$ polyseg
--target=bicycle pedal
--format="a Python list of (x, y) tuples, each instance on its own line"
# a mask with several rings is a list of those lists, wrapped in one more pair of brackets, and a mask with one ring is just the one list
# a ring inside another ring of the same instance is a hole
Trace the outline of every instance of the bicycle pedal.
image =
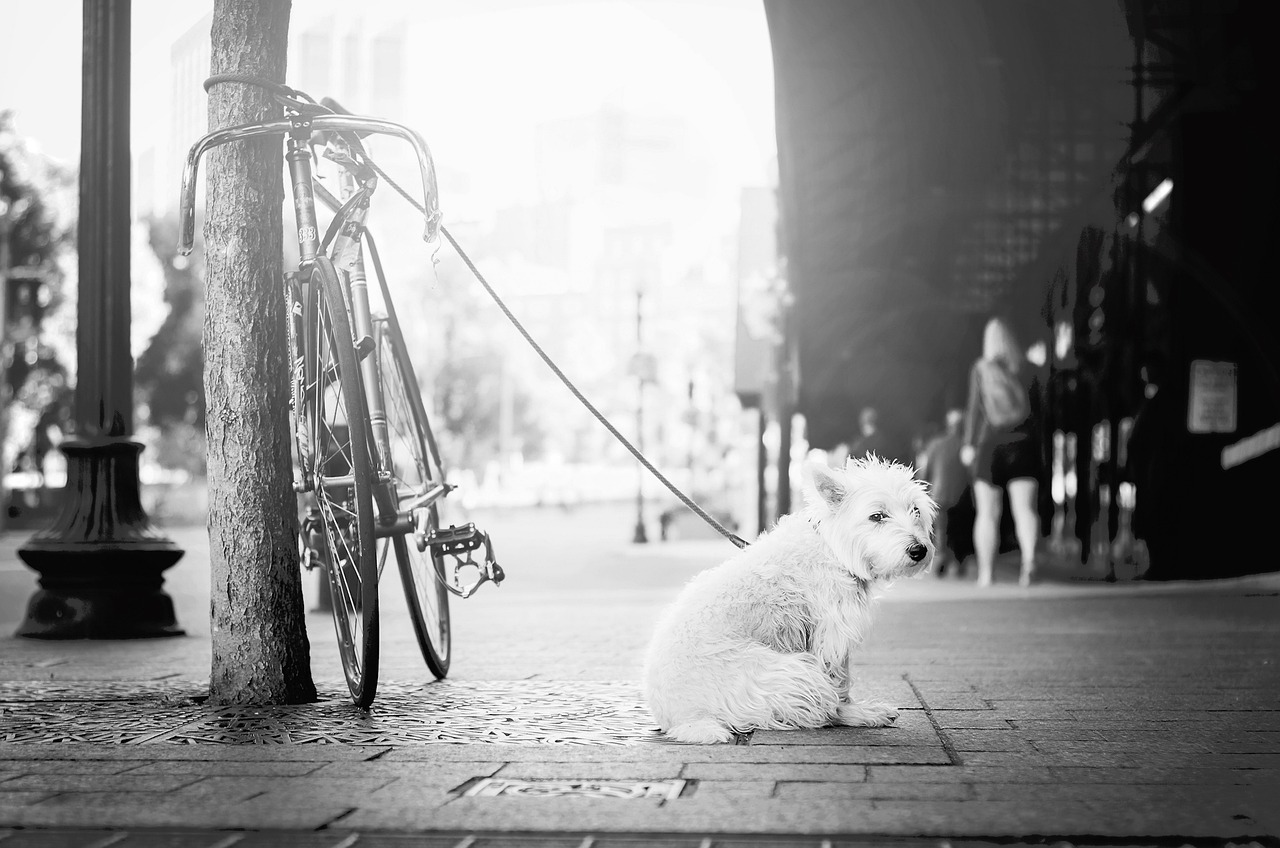
[(354, 344), (356, 354), (358, 360), (362, 360), (372, 353), (375, 347), (375, 342), (372, 336), (365, 335), (355, 341)]
[[(453, 558), (452, 569), (446, 571), (442, 582), (449, 591), (464, 599), (469, 598), (486, 582), (500, 584), (506, 575), (494, 558), (491, 541), (488, 534), (480, 530), (472, 523), (462, 526), (451, 526), (446, 529), (433, 532), (428, 538), (428, 545), (435, 556), (449, 556)], [(476, 578), (469, 583), (463, 583), (462, 571), (475, 568)], [(483, 551), (480, 562), (471, 553), (483, 547)]]
[(476, 527), (474, 523), (470, 523), (460, 526), (452, 525), (445, 529), (435, 529), (427, 536), (427, 544), (436, 555), (458, 555), (479, 549), (485, 543), (486, 535)]

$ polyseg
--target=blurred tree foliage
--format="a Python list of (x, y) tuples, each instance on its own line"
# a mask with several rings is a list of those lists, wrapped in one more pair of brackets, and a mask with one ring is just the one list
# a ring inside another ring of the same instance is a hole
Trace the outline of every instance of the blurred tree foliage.
[(40, 470), (57, 434), (67, 430), (73, 397), (75, 358), (75, 333), (77, 176), (75, 169), (45, 156), (34, 142), (18, 133), (12, 112), (0, 110), (0, 260), (5, 281), (5, 321), (2, 350), (4, 377), (0, 384), (0, 434), (4, 435), (3, 470)]
[(540, 458), (545, 440), (545, 431), (529, 370), (535, 358), (461, 262), (450, 252), (443, 254), (434, 280), (415, 280), (402, 290), (391, 280), (398, 313), (436, 436), (439, 440), (446, 468), (466, 468), (481, 472), (490, 461), (500, 459), (501, 451), (518, 452), (526, 459)]
[[(499, 455), (505, 401), (510, 424), (508, 448), (531, 458), (539, 457), (546, 436), (526, 372), (532, 357), (520, 349), (514, 357), (507, 349), (514, 333), (459, 261), (444, 260), (436, 281), (391, 279), (409, 350), (447, 466), (480, 469)], [(155, 461), (167, 468), (183, 468), (195, 474), (204, 474), (204, 400), (202, 339), (205, 265), (199, 227), (195, 249), (188, 258), (177, 255), (177, 219), (169, 217), (148, 220), (150, 245), (164, 271), (168, 316), (136, 363), (135, 391), (147, 425), (154, 428)]]
[(197, 227), (196, 248), (189, 257), (177, 253), (178, 228), (177, 219), (171, 216), (148, 220), (149, 243), (163, 270), (168, 314), (137, 362), (135, 370), (135, 392), (140, 409), (145, 409), (146, 423), (156, 431), (154, 443), (155, 461), (167, 468), (180, 468), (202, 476), (205, 468), (204, 424), (205, 420), (202, 337), (204, 305), (204, 268), (202, 240)]

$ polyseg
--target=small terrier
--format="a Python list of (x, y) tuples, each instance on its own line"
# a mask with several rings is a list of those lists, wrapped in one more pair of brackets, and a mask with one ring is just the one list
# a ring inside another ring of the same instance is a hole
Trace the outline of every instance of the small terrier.
[(863, 641), (870, 624), (872, 607), (881, 590), (899, 576), (918, 576), (928, 568), (933, 556), (932, 527), (937, 507), (908, 467), (870, 455), (864, 459), (850, 459), (841, 470), (813, 460), (805, 465), (805, 509), (781, 518), (776, 526), (727, 561), (694, 577), (660, 619), (645, 660), (645, 695), (652, 714), (669, 739), (691, 743), (730, 742), (736, 734), (755, 729), (815, 728), (830, 725), (883, 727), (893, 723), (898, 712), (888, 704), (854, 697), (850, 689), (849, 659), (852, 649)]

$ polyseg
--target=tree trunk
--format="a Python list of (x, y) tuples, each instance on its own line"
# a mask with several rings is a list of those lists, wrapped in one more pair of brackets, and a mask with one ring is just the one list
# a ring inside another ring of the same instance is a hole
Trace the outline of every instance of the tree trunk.
[[(212, 648), (211, 703), (294, 703), (314, 700), (297, 549), (297, 507), (292, 488), (288, 374), (282, 274), (282, 140), (263, 138), (227, 144), (211, 151), (205, 236), (207, 268), (204, 334), (207, 419)], [(212, 73), (244, 73), (274, 81), (284, 81), (290, 0), (216, 0), (212, 21)], [(209, 94), (209, 127), (220, 128), (280, 115), (280, 108), (265, 90), (240, 83), (220, 83)]]

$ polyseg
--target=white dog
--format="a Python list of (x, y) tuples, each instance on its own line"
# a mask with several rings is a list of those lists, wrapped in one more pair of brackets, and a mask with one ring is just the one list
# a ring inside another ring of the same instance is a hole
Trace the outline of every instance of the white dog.
[(804, 511), (782, 517), (774, 528), (725, 562), (694, 577), (660, 620), (646, 657), (645, 684), (647, 704), (660, 727), (673, 740), (695, 743), (729, 742), (738, 733), (754, 729), (816, 728), (829, 725), (888, 726), (898, 712), (888, 704), (855, 698), (850, 691), (850, 651), (864, 639), (878, 591), (898, 576), (923, 574), (933, 558), (932, 527), (937, 507), (908, 467), (870, 456), (837, 469), (812, 461), (806, 464)]

